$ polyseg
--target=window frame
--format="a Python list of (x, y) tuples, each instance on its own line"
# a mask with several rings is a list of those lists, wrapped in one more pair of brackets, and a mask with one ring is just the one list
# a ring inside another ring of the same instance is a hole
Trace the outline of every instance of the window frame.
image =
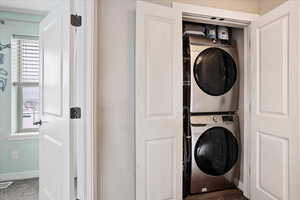
[[(25, 137), (29, 136), (29, 137), (38, 135), (39, 133), (39, 128), (23, 128), (23, 88), (30, 87), (35, 87), (39, 88), (39, 85), (40, 79), (36, 82), (22, 82), (22, 80), (19, 80), (20, 78), (21, 61), (20, 60), (21, 56), (17, 56), (17, 58), (14, 58), (15, 54), (16, 55), (12, 46), (11, 53), (11, 64), (12, 68), (11, 72), (11, 82), (12, 86), (11, 88), (12, 96), (11, 94), (12, 99), (12, 103), (11, 107), (12, 113), (11, 117), (12, 119), (12, 131), (11, 136), (16, 137)], [(39, 42), (39, 36), (25, 35), (13, 35), (11, 38), (11, 42), (13, 45), (13, 40), (36, 40), (38, 44)], [(20, 44), (17, 44), (17, 51), (21, 52), (20, 51), (20, 48), (22, 48)], [(17, 59), (14, 63), (13, 59)], [(39, 53), (40, 51), (40, 46), (39, 48)]]

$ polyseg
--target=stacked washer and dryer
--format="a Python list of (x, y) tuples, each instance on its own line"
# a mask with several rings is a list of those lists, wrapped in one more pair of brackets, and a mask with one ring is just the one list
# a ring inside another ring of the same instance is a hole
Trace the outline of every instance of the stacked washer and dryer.
[(239, 122), (238, 117), (235, 113), (238, 108), (239, 74), (237, 49), (234, 44), (225, 43), (217, 40), (212, 40), (196, 34), (185, 34), (183, 46), (184, 64), (184, 83), (183, 87), (184, 103), (184, 118), (183, 122), (184, 128), (184, 163), (183, 190), (184, 196), (191, 194), (197, 194), (227, 189), (235, 187), (239, 179), (240, 167), (240, 143)]

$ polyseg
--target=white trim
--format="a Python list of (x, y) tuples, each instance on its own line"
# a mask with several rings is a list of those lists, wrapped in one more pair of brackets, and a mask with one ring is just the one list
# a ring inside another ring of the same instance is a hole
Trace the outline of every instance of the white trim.
[(46, 15), (48, 11), (43, 11), (33, 10), (20, 8), (16, 8), (8, 7), (0, 6), (0, 11), (13, 12), (24, 14), (30, 14), (35, 15), (44, 16)]
[(243, 192), (244, 196), (250, 199), (250, 173), (249, 175), (251, 164), (250, 162), (251, 158), (251, 152), (250, 148), (251, 148), (250, 142), (251, 136), (250, 138), (251, 130), (251, 115), (250, 110), (251, 96), (250, 90), (251, 92), (251, 73), (250, 52), (251, 54), (250, 45), (250, 39), (251, 35), (250, 32), (250, 28), (249, 26), (245, 28), (244, 29), (244, 82), (244, 131), (243, 129), (244, 135), (244, 159), (243, 180)]
[(222, 9), (208, 7), (192, 5), (193, 4), (188, 4), (173, 2), (172, 5), (173, 8), (175, 8), (179, 9), (184, 13), (194, 14), (199, 15), (203, 15), (221, 18), (234, 20), (235, 21), (239, 21), (250, 22), (256, 20), (259, 16), (260, 15), (245, 12), (233, 11)]
[[(74, 13), (78, 15), (82, 16), (83, 22), (80, 27), (72, 27), (72, 35), (73, 41), (72, 46), (74, 50), (73, 55), (74, 64), (69, 67), (71, 67), (70, 76), (70, 88), (71, 90), (70, 107), (80, 107), (82, 110), (82, 116), (85, 116), (85, 105), (86, 97), (85, 93), (86, 87), (85, 77), (86, 73), (85, 65), (86, 55), (86, 46), (85, 42), (86, 34), (86, 25), (85, 21), (86, 17), (85, 0), (76, 0), (71, 13)], [(77, 199), (86, 200), (86, 178), (85, 174), (86, 168), (86, 157), (85, 152), (86, 144), (85, 146), (86, 137), (85, 130), (85, 117), (80, 118), (82, 119), (71, 120), (71, 141), (72, 146), (71, 148), (72, 166), (71, 170), (72, 176), (77, 177)]]
[(35, 178), (39, 177), (39, 171), (37, 170), (33, 171), (27, 171), (11, 173), (4, 173), (0, 174), (0, 181), (16, 180), (20, 180), (25, 179)]
[(1, 17), (0, 20), (5, 21), (15, 22), (20, 23), (34, 24), (38, 25), (39, 23), (39, 21), (29, 20), (14, 19), (9, 18), (5, 18)]
[(20, 140), (26, 140), (39, 139), (39, 132), (24, 132), (20, 133), (12, 133), (8, 138), (7, 136), (7, 140), (11, 141)]
[(98, 0), (87, 0), (86, 25), (86, 56), (87, 54), (86, 63), (86, 126), (86, 164), (86, 196), (87, 200), (96, 200), (98, 195), (97, 193), (98, 189), (97, 181), (99, 173), (97, 169), (97, 148), (96, 125), (96, 89), (96, 78), (98, 58), (98, 25), (97, 17), (98, 9)]
[(244, 166), (243, 183), (239, 181), (238, 188), (242, 190), (245, 196), (248, 198), (250, 197), (250, 173), (249, 175), (250, 167), (250, 151), (250, 116), (249, 105), (251, 101), (250, 86), (251, 86), (250, 81), (251, 78), (250, 52), (251, 54), (249, 40), (250, 42), (250, 30), (249, 25), (259, 17), (259, 15), (244, 12), (232, 11), (222, 9), (212, 8), (208, 7), (196, 6), (189, 4), (178, 3), (174, 2), (172, 5), (173, 8), (179, 9), (183, 16), (188, 14), (188, 15), (198, 17), (204, 16), (210, 17), (214, 17), (228, 19), (232, 20), (234, 22), (240, 22), (242, 26), (232, 26), (235, 27), (239, 27), (243, 28), (244, 32), (244, 70), (244, 131)]
[(34, 140), (39, 139), (39, 133), (37, 132), (34, 132), (30, 133), (11, 133), (13, 134), (5, 137), (0, 137), (0, 141), (12, 141), (29, 140)]
[(240, 181), (239, 180), (237, 187), (239, 190), (243, 192), (244, 190), (244, 186), (242, 182)]

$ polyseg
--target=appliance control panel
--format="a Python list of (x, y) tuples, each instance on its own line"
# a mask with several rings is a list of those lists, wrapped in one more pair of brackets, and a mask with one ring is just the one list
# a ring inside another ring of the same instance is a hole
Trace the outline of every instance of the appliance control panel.
[(200, 125), (211, 124), (215, 124), (227, 122), (233, 122), (234, 120), (234, 119), (233, 115), (211, 115), (209, 116), (191, 116), (191, 124), (195, 125), (199, 124)]
[(233, 116), (231, 115), (224, 115), (226, 116), (222, 116), (223, 123), (224, 122), (233, 122), (234, 120)]

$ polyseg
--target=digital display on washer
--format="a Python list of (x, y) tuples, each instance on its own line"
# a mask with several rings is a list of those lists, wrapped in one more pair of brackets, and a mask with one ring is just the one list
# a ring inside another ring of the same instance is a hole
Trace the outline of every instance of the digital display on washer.
[(227, 115), (229, 116), (222, 116), (222, 120), (225, 122), (233, 122), (234, 120), (232, 115)]
[(236, 64), (232, 56), (225, 51), (219, 48), (208, 48), (200, 53), (196, 59), (194, 65), (194, 76), (198, 86), (206, 93), (213, 96), (219, 96), (224, 94), (228, 92), (232, 88), (236, 81), (237, 77), (237, 69)]
[(220, 176), (225, 174), (232, 169), (232, 168), (236, 163), (238, 161), (239, 149), (237, 140), (230, 131), (222, 127), (213, 127), (204, 132), (198, 139), (195, 145), (194, 152), (194, 157), (197, 165), (200, 170), (209, 175), (216, 176)]

